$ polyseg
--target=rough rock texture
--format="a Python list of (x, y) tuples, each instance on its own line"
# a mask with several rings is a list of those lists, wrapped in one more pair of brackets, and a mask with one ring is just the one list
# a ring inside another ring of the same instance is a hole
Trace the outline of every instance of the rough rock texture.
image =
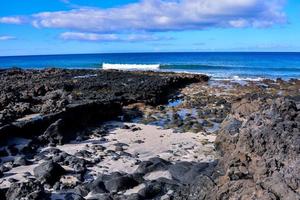
[(34, 200), (46, 200), (50, 199), (46, 193), (44, 191), (43, 185), (38, 182), (30, 181), (29, 182), (19, 183), (13, 183), (10, 187), (6, 193), (6, 199), (9, 200), (19, 200), (23, 199)]
[(58, 181), (63, 174), (65, 174), (65, 170), (58, 164), (52, 161), (48, 161), (41, 164), (35, 168), (34, 169), (34, 176), (42, 182), (45, 183), (52, 185), (57, 181)]
[(293, 200), (300, 199), (300, 111), (297, 107), (294, 101), (288, 99), (280, 98), (274, 100), (270, 99), (251, 99), (247, 98), (233, 104), (231, 113), (223, 123), (216, 141), (216, 147), (220, 154), (220, 159), (216, 171), (220, 171), (223, 174), (217, 178), (204, 176), (198, 177), (194, 184), (190, 187), (181, 190), (175, 199), (262, 199), (289, 199)]
[(125, 104), (140, 102), (151, 104), (156, 104), (167, 101), (166, 96), (175, 89), (189, 83), (201, 81), (208, 81), (208, 77), (204, 75), (195, 75), (168, 73), (140, 72), (129, 72), (94, 70), (76, 70), (56, 69), (32, 70), (11, 69), (0, 71), (0, 138), (15, 136), (24, 136), (24, 132), (31, 133), (27, 136), (42, 134), (47, 129), (49, 125), (62, 118), (67, 125), (82, 125), (93, 120), (107, 120), (120, 114), (121, 106)]

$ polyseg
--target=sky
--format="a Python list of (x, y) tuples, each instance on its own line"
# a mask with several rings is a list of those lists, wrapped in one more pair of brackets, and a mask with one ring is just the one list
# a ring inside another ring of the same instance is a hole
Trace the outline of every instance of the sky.
[(41, 0), (0, 0), (0, 56), (21, 55), (67, 54), (86, 53), (146, 52), (191, 52), (216, 51), (220, 52), (243, 51), (279, 51), (296, 52), (300, 51), (300, 0), (294, 0), (161, 0)]

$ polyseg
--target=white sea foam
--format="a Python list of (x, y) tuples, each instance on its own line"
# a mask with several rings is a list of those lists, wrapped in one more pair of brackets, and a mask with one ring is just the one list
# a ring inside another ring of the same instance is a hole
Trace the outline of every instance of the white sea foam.
[(217, 80), (232, 81), (262, 81), (266, 78), (258, 77), (249, 78), (251, 77), (241, 77), (237, 76), (225, 77), (227, 76), (222, 77), (218, 77), (212, 76), (212, 80)]
[(102, 66), (102, 68), (106, 70), (106, 69), (110, 69), (127, 70), (157, 70), (161, 67), (160, 66), (159, 64), (115, 64), (103, 63)]

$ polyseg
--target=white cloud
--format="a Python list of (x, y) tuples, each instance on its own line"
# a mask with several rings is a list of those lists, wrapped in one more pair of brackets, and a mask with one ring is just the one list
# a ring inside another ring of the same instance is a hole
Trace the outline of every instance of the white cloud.
[(0, 17), (0, 23), (9, 24), (20, 24), (24, 22), (21, 17)]
[(16, 37), (12, 36), (5, 35), (3, 36), (0, 35), (0, 41), (3, 41), (16, 39)]
[(128, 42), (147, 41), (151, 41), (168, 40), (173, 38), (165, 37), (160, 37), (149, 34), (128, 34), (130, 35), (124, 34), (101, 34), (93, 33), (75, 32), (65, 32), (60, 35), (60, 39), (66, 40), (70, 40), (89, 41), (93, 41), (112, 42), (116, 41), (121, 42)]
[(94, 41), (115, 41), (120, 39), (114, 34), (100, 34), (90, 33), (72, 32), (65, 32), (60, 35), (60, 37), (61, 39), (66, 40), (77, 40)]
[(271, 0), (267, 1), (257, 0), (176, 0), (169, 1), (159, 0), (145, 0), (138, 3), (129, 4), (123, 7), (104, 9), (89, 8), (85, 9), (77, 9), (68, 11), (50, 12), (44, 12), (33, 15), (33, 23), (36, 27), (59, 28), (63, 28), (80, 31), (97, 32), (140, 31), (162, 31), (194, 29), (202, 29), (214, 27), (265, 27), (280, 23), (284, 23), (286, 19), (283, 10), (283, 0)]
[[(34, 27), (41, 28), (60, 28), (78, 32), (101, 33), (140, 32), (159, 32), (170, 31), (193, 30), (200, 30), (210, 28), (234, 28), (253, 27), (257, 28), (264, 27), (268, 27), (277, 24), (281, 24), (286, 22), (286, 17), (283, 8), (285, 0), (270, 0), (266, 1), (262, 0), (168, 0), (144, 0), (139, 2), (125, 5), (120, 7), (103, 9), (97, 8), (87, 8), (75, 9), (67, 11), (47, 12), (36, 13), (29, 17), (25, 21), (25, 16), (21, 17), (6, 17), (0, 18), (0, 23), (23, 23), (30, 22)], [(94, 35), (88, 35), (92, 39)]]

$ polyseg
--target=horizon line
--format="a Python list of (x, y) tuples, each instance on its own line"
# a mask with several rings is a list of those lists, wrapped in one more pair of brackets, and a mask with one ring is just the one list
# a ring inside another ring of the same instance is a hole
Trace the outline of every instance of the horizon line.
[(88, 53), (67, 53), (49, 54), (29, 54), (11, 55), (0, 55), (0, 57), (17, 57), (44, 56), (54, 56), (73, 55), (83, 55), (110, 54), (150, 54), (169, 53), (300, 53), (300, 51), (166, 51), (156, 52), (146, 51), (144, 52), (106, 52)]

